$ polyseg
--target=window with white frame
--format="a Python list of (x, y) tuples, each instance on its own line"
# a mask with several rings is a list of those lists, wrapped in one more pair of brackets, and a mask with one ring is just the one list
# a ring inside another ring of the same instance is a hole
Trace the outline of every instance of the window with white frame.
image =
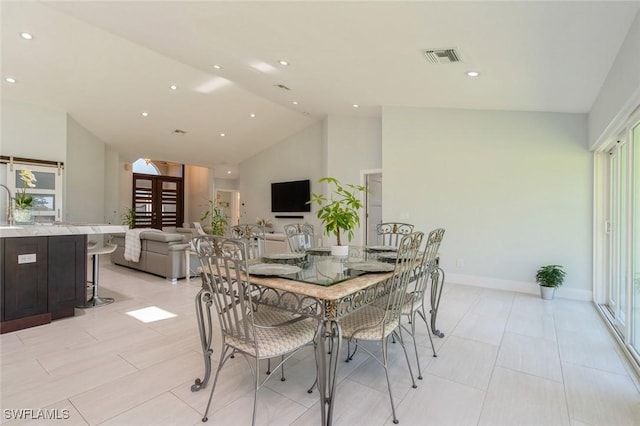
[[(6, 165), (7, 175), (7, 185), (12, 192), (15, 198), (16, 194), (24, 193), (30, 195), (33, 199), (31, 206), (32, 215), (35, 222), (52, 222), (61, 220), (63, 216), (62, 167), (28, 164), (24, 164), (13, 162)], [(33, 187), (27, 186), (24, 181), (19, 177), (22, 170), (27, 170), (33, 173), (36, 179)]]

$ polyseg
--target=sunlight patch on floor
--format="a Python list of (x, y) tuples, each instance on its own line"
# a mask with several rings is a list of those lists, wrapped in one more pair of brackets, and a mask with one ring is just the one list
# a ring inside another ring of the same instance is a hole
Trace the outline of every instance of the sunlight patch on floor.
[(165, 319), (176, 317), (177, 315), (162, 309), (155, 306), (145, 308), (125, 313), (137, 319), (142, 322), (147, 323), (158, 321)]

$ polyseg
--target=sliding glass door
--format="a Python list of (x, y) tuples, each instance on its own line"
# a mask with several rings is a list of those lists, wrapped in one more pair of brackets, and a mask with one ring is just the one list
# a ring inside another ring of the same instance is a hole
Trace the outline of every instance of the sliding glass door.
[(624, 129), (606, 151), (605, 170), (603, 178), (607, 183), (604, 187), (606, 194), (602, 199), (606, 204), (603, 210), (606, 217), (604, 230), (606, 235), (603, 256), (599, 261), (603, 263), (604, 295), (600, 302), (606, 315), (629, 351), (640, 365), (640, 114), (635, 114)]

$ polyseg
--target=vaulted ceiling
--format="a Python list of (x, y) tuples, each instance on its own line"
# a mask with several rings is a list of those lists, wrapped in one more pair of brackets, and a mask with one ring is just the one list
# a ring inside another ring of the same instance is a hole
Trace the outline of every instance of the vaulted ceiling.
[[(2, 39), (2, 97), (65, 112), (128, 159), (146, 157), (226, 169), (328, 115), (379, 116), (384, 105), (425, 107), (568, 112), (585, 113), (590, 110), (638, 10), (640, 2), (587, 1), (525, 2), (431, 2), (367, 1), (341, 2), (97, 1), (1, 1)], [(423, 51), (430, 48), (456, 48), (462, 62), (437, 65), (428, 61)], [(479, 71), (480, 77), (467, 77), (467, 71)], [(33, 40), (22, 39), (21, 32), (31, 33)], [(15, 84), (6, 83), (5, 77), (15, 78)]]

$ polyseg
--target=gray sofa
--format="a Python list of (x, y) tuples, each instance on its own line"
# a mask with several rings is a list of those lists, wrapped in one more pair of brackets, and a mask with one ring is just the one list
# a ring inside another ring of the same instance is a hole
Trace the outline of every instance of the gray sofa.
[[(112, 242), (117, 245), (116, 249), (111, 255), (111, 260), (113, 264), (124, 266), (164, 277), (173, 283), (177, 282), (177, 279), (185, 277), (185, 251), (189, 246), (189, 242), (192, 234), (184, 232), (173, 233), (161, 232), (144, 231), (140, 233), (141, 249), (139, 262), (132, 262), (124, 259), (125, 243), (125, 234), (114, 234)], [(195, 256), (191, 256), (192, 262)]]

